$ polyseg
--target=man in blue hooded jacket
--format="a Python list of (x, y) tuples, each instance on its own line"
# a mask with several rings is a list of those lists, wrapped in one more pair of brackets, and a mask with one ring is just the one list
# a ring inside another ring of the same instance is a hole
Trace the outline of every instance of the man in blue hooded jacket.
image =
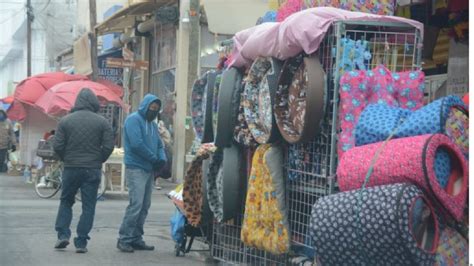
[(167, 159), (165, 153), (162, 141), (159, 135), (157, 125), (155, 121), (161, 108), (161, 102), (155, 95), (147, 94), (141, 103), (138, 110), (127, 117), (124, 126), (124, 143), (125, 157), (124, 159), (126, 168), (125, 173), (129, 196), (129, 204), (126, 210), (122, 224), (119, 231), (119, 238), (117, 244), (117, 248), (123, 252), (132, 252), (135, 250), (154, 250), (154, 246), (150, 246), (145, 243), (143, 239), (144, 229), (144, 223), (151, 204), (151, 197), (154, 181), (153, 173), (165, 165)]

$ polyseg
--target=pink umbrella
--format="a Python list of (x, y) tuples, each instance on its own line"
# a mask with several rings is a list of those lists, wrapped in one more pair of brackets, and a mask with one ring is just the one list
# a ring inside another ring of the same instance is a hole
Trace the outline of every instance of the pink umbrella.
[(37, 75), (30, 77), (20, 82), (15, 89), (14, 98), (19, 101), (27, 104), (34, 105), (37, 100), (48, 90), (55, 85), (65, 81), (84, 80), (89, 79), (85, 76), (81, 75), (72, 75), (61, 72), (51, 72)]
[(78, 94), (84, 88), (88, 88), (92, 90), (98, 98), (102, 106), (108, 103), (114, 103), (124, 107), (123, 103), (119, 96), (111, 89), (99, 83), (86, 80), (84, 81), (80, 81), (74, 81), (64, 82), (56, 85), (50, 89), (36, 101), (35, 107), (36, 107), (46, 114), (57, 117), (65, 115), (74, 107), (74, 104)]
[(124, 90), (123, 87), (120, 86), (109, 80), (102, 79), (98, 79), (97, 82), (103, 85), (104, 85), (110, 89), (121, 98), (122, 98), (124, 94)]
[(10, 107), (7, 112), (7, 116), (10, 120), (15, 121), (23, 121), (26, 117), (26, 111), (22, 103), (18, 101), (15, 100)]

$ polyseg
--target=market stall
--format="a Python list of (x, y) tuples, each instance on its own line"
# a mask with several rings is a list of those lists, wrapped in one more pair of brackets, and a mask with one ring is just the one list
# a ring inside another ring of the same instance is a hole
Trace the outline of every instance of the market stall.
[[(351, 10), (375, 11), (375, 7), (339, 6), (345, 10), (328, 7), (309, 8), (291, 15), (277, 16), (282, 22), (262, 24), (235, 34), (232, 50), (223, 73), (209, 72), (196, 82), (192, 93), (193, 121), (198, 142), (215, 144), (216, 149), (210, 152), (210, 166), (199, 163), (193, 167), (206, 167), (207, 175), (199, 176), (206, 185), (205, 190), (193, 192), (196, 204), (188, 207), (194, 211), (185, 214), (186, 218), (195, 220), (196, 213), (205, 207), (199, 199), (207, 194), (207, 202), (214, 215), (214, 221), (211, 253), (214, 258), (227, 263), (257, 265), (285, 265), (290, 263), (315, 262), (325, 265), (372, 265), (383, 259), (392, 264), (442, 264), (448, 260), (455, 265), (467, 261), (466, 206), (468, 180), (468, 109), (457, 96), (449, 96), (425, 105), (425, 76), (421, 63), (424, 26), (418, 21), (392, 16), (395, 10), (388, 8), (393, 1), (381, 1), (382, 8), (372, 14), (346, 11)], [(190, 187), (191, 176), (185, 179), (184, 188)]]

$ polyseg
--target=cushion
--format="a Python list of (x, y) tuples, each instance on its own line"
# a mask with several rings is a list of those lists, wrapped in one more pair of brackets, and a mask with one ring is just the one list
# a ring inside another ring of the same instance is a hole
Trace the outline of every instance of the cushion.
[(280, 149), (279, 147), (266, 144), (258, 147), (253, 157), (251, 174), (249, 179), (247, 193), (244, 217), (241, 233), (241, 240), (248, 246), (267, 251), (273, 254), (283, 254), (288, 252), (290, 244), (289, 230), (286, 219), (286, 210), (284, 196), (285, 196), (284, 181), (282, 173), (283, 158), (281, 150), (272, 151), (268, 154), (271, 149)]
[(278, 85), (278, 77), (281, 70), (282, 62), (273, 58), (265, 58), (261, 57), (256, 59), (251, 68), (247, 77), (247, 80), (242, 97), (244, 102), (244, 111), (245, 119), (249, 127), (251, 133), (256, 141), (261, 144), (275, 142), (279, 137), (279, 133), (275, 121), (273, 113), (273, 109), (275, 93)]
[(325, 105), (325, 73), (316, 55), (309, 57), (301, 54), (298, 56), (290, 59), (285, 62), (280, 76), (278, 89), (276, 93), (274, 109), (276, 121), (281, 134), (286, 141), (292, 144), (296, 143), (305, 142), (313, 139), (319, 129), (321, 121), (324, 115)]

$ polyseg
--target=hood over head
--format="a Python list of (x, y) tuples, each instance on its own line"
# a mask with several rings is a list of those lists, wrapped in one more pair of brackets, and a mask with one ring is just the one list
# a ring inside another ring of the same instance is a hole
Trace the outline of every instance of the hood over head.
[(100, 110), (100, 105), (99, 101), (97, 97), (93, 92), (93, 91), (88, 88), (83, 88), (78, 95), (76, 99), (74, 107), (71, 111), (72, 112), (73, 112), (81, 110), (87, 110), (96, 113)]
[(161, 108), (161, 100), (156, 96), (152, 94), (146, 94), (144, 98), (140, 104), (138, 111), (138, 112), (142, 117), (146, 118), (146, 114), (148, 110), (150, 105), (154, 102), (157, 102), (160, 106), (160, 110)]

